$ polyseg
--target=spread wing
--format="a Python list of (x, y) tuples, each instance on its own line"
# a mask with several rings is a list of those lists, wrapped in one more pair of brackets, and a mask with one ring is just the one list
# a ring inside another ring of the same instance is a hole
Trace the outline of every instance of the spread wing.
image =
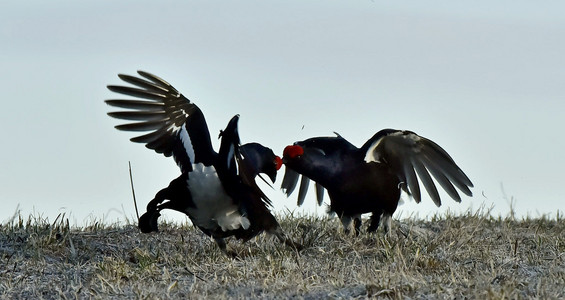
[(199, 108), (167, 82), (156, 76), (146, 72), (138, 71), (139, 77), (120, 74), (119, 78), (135, 87), (110, 85), (108, 89), (117, 93), (134, 97), (138, 99), (114, 99), (104, 101), (111, 106), (128, 110), (107, 113), (112, 117), (135, 122), (116, 126), (117, 130), (150, 132), (130, 139), (131, 141), (145, 144), (147, 148), (152, 149), (168, 157), (172, 155), (183, 172), (192, 170), (192, 163), (202, 163), (208, 165), (212, 164), (215, 154), (211, 144), (209, 131), (203, 114)]
[(365, 162), (384, 163), (390, 165), (391, 171), (398, 175), (403, 184), (402, 188), (408, 193), (412, 195), (416, 202), (421, 202), (420, 188), (418, 178), (420, 178), (421, 182), (436, 205), (440, 207), (441, 201), (437, 189), (432, 178), (433, 177), (454, 201), (460, 202), (461, 198), (455, 187), (468, 196), (473, 196), (469, 188), (474, 187), (472, 183), (447, 152), (434, 142), (413, 132), (390, 129), (378, 131), (361, 149), (365, 155)]

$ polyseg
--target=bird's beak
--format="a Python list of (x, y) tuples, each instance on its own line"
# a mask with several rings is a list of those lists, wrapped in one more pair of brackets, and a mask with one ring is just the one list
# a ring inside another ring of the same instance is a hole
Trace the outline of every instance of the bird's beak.
[(277, 172), (276, 174), (276, 172), (272, 172), (274, 173), (268, 175), (272, 182), (273, 183), (275, 183), (276, 179)]

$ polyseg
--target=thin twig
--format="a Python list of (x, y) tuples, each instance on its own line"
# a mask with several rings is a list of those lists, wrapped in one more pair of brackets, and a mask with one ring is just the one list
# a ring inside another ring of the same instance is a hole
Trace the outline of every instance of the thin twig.
[(140, 217), (139, 216), (137, 204), (134, 188), (133, 180), (132, 176), (131, 163), (132, 162), (128, 161), (129, 169), (130, 182), (131, 186), (134, 203), (136, 213), (138, 222), (139, 222)]
[(185, 268), (184, 269), (191, 275), (205, 282), (206, 282), (208, 281), (203, 278), (197, 275), (193, 272), (188, 269), (189, 268), (185, 266)]

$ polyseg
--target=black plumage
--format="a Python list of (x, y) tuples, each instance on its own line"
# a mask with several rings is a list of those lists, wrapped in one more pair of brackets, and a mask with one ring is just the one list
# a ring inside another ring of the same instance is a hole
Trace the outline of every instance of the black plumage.
[(281, 187), (288, 196), (293, 192), (299, 179), (299, 174), (302, 175), (298, 199), (298, 206), (303, 203), (310, 179), (316, 182), (318, 204), (322, 203), (323, 189), (327, 189), (330, 199), (329, 211), (339, 216), (347, 232), (352, 220), (357, 234), (360, 230), (362, 213), (372, 213), (368, 232), (375, 231), (378, 227), (382, 216), (385, 221), (385, 230), (389, 230), (391, 217), (397, 208), (402, 190), (412, 196), (417, 203), (421, 201), (419, 179), (436, 205), (441, 206), (440, 196), (432, 178), (433, 177), (454, 201), (460, 202), (461, 198), (457, 189), (467, 195), (472, 196), (470, 188), (474, 185), (447, 152), (434, 142), (411, 131), (384, 129), (377, 133), (360, 148), (355, 146), (340, 136), (332, 137), (317, 137), (298, 142), (284, 148), (283, 161), (287, 169)]
[(221, 250), (228, 253), (224, 239), (231, 236), (245, 241), (264, 231), (274, 235), (280, 240), (288, 245), (299, 246), (286, 237), (275, 218), (270, 211), (271, 202), (256, 184), (255, 179), (260, 173), (264, 173), (274, 182), (282, 161), (272, 150), (257, 143), (241, 145), (238, 130), (239, 115), (234, 116), (220, 135), (221, 140), (219, 152), (215, 152), (212, 146), (208, 126), (201, 110), (166, 81), (147, 72), (138, 71), (139, 77), (119, 74), (119, 78), (134, 86), (123, 86), (109, 85), (108, 89), (114, 92), (131, 96), (138, 99), (117, 99), (105, 100), (108, 105), (128, 110), (107, 113), (112, 117), (135, 122), (116, 126), (118, 130), (148, 132), (142, 135), (132, 138), (131, 141), (144, 144), (149, 148), (168, 157), (172, 155), (182, 174), (172, 181), (169, 186), (159, 191), (147, 206), (147, 212), (140, 217), (139, 226), (143, 232), (157, 231), (160, 211), (164, 209), (171, 209), (185, 213), (200, 230), (215, 239)]

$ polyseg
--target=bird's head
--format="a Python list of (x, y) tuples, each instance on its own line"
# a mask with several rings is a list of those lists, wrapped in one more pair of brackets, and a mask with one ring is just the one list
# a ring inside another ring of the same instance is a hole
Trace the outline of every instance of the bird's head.
[(300, 145), (294, 144), (296, 145), (290, 145), (286, 147), (285, 148), (283, 152), (283, 162), (285, 162), (289, 160), (295, 159), (303, 155), (304, 154), (304, 150)]
[(260, 170), (261, 173), (266, 174), (271, 180), (273, 184), (276, 180), (277, 171), (280, 169), (283, 163), (282, 159), (278, 156), (273, 153), (271, 149), (269, 149), (272, 154), (273, 155), (269, 155), (269, 159), (267, 161), (262, 167)]
[(282, 159), (278, 156), (269, 148), (262, 145), (258, 143), (249, 143), (244, 145), (240, 148), (241, 152), (252, 168), (254, 173), (253, 176), (257, 176), (260, 172), (266, 175), (272, 180), (273, 184), (276, 180), (277, 171), (280, 169), (283, 163)]
[(282, 161), (286, 166), (291, 168), (300, 173), (306, 169), (304, 168), (318, 168), (316, 167), (332, 164), (332, 162), (328, 160), (332, 158), (327, 157), (322, 149), (308, 145), (305, 141), (301, 141), (288, 146), (283, 150), (283, 156)]

